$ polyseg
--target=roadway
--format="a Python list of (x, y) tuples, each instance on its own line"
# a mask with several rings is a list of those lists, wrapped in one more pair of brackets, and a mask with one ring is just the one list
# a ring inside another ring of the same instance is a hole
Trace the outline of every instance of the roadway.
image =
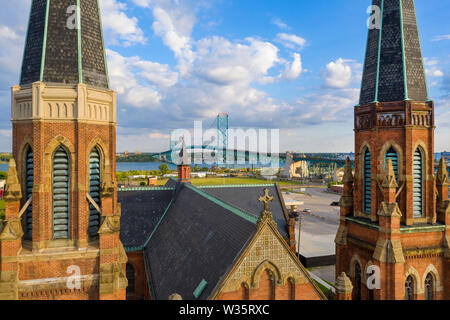
[[(284, 201), (293, 200), (301, 201), (305, 203), (297, 209), (300, 212), (307, 208), (311, 209), (311, 214), (302, 213), (302, 221), (300, 243), (300, 252), (303, 256), (308, 257), (329, 256), (335, 254), (335, 246), (334, 241), (339, 225), (339, 207), (329, 206), (333, 202), (339, 201), (339, 195), (324, 192), (327, 188), (307, 188), (305, 194), (289, 193), (290, 194), (283, 193)], [(298, 242), (298, 228), (296, 228), (296, 238)]]

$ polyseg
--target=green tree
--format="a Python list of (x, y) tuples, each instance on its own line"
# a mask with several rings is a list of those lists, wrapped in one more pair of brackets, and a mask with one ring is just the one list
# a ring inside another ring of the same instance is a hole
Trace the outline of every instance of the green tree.
[(159, 168), (159, 169), (161, 173), (161, 175), (165, 175), (165, 174), (169, 173), (169, 168), (167, 164), (165, 163), (164, 163), (160, 165)]
[(7, 176), (7, 172), (0, 172), (0, 180), (6, 180)]

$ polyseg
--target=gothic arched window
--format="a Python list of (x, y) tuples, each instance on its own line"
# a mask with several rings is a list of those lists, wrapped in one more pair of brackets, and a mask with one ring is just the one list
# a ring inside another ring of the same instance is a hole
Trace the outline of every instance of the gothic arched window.
[(270, 300), (275, 300), (276, 290), (275, 281), (275, 277), (273, 272), (269, 271), (268, 270), (270, 282)]
[(394, 171), (397, 183), (398, 181), (399, 183), (398, 176), (398, 170), (399, 166), (398, 159), (398, 155), (394, 148), (392, 147), (386, 152), (385, 161), (385, 166), (386, 164), (388, 159), (391, 159), (392, 161)]
[(423, 177), (424, 179), (423, 170), (424, 166), (423, 159), (423, 154), (420, 148), (417, 148), (414, 153), (413, 164), (413, 211), (414, 217), (423, 217)]
[[(89, 193), (91, 197), (98, 206), (101, 207), (100, 195), (101, 179), (101, 162), (100, 153), (97, 147), (94, 147), (91, 152), (89, 158)], [(89, 235), (92, 237), (96, 236), (98, 232), (100, 224), (100, 212), (91, 204), (89, 204)]]
[(126, 276), (128, 281), (128, 285), (126, 291), (127, 295), (130, 294), (134, 294), (135, 292), (135, 271), (133, 266), (129, 263), (127, 263), (126, 268)]
[(248, 285), (244, 282), (241, 284), (242, 296), (242, 300), (248, 300), (250, 299), (249, 294), (249, 289)]
[[(28, 201), (32, 196), (32, 192), (34, 181), (34, 160), (32, 148), (29, 145), (25, 154), (25, 201)], [(25, 213), (25, 238), (31, 241), (32, 237), (32, 204), (30, 204), (27, 209)]]
[(52, 176), (53, 186), (53, 239), (68, 239), (70, 234), (69, 230), (70, 214), (70, 167), (68, 154), (64, 148), (60, 146), (56, 150), (53, 157), (53, 162), (52, 166), (53, 170), (53, 178)]
[(363, 207), (364, 213), (369, 214), (371, 213), (371, 172), (372, 168), (371, 163), (371, 155), (370, 151), (367, 147), (364, 152), (363, 161)]
[(288, 290), (289, 294), (289, 300), (295, 300), (295, 283), (294, 279), (290, 278), (288, 280), (289, 292)]
[(361, 300), (361, 288), (362, 282), (361, 267), (359, 263), (357, 262), (356, 261), (355, 268), (355, 299), (357, 300)]
[(425, 300), (434, 300), (434, 278), (432, 274), (430, 273), (429, 273), (426, 278), (425, 281)]
[(415, 295), (414, 288), (414, 280), (412, 276), (408, 276), (405, 283), (405, 299), (408, 300), (414, 300), (414, 293)]

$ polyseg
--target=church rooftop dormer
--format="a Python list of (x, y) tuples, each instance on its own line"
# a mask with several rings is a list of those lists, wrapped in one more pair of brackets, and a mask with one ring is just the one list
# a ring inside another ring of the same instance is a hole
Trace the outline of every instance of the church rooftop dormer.
[(373, 0), (373, 5), (379, 7), (381, 11), (380, 29), (374, 28), (369, 30), (362, 84), (360, 100), (361, 106), (376, 102), (387, 102), (409, 100), (426, 101), (428, 96), (417, 23), (414, 0)]
[(60, 84), (73, 84), (84, 83), (93, 87), (108, 88), (108, 78), (98, 0), (33, 0), (25, 45), (20, 84), (27, 85), (37, 81)]

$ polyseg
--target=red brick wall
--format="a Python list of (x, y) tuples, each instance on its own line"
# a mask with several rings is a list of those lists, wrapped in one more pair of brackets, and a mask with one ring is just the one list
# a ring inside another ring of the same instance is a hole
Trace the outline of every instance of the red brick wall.
[[(432, 222), (436, 215), (436, 203), (433, 178), (434, 170), (434, 127), (405, 126), (401, 127), (380, 127), (373, 129), (356, 130), (355, 137), (355, 158), (354, 214), (361, 213), (363, 209), (363, 189), (362, 162), (364, 147), (369, 146), (372, 158), (372, 210), (369, 218), (373, 221), (379, 221), (380, 227), (397, 229), (393, 234), (382, 229), (378, 231), (368, 227), (349, 222), (340, 222), (347, 227), (347, 246), (336, 245), (336, 276), (345, 271), (355, 285), (354, 276), (351, 271), (352, 259), (355, 255), (359, 258), (363, 275), (363, 282), (361, 291), (362, 299), (368, 299), (368, 290), (364, 282), (367, 263), (371, 261), (376, 264), (380, 264), (372, 258), (378, 238), (399, 239), (406, 258), (405, 263), (390, 264), (386, 263), (381, 263), (381, 280), (382, 290), (375, 290), (375, 299), (404, 299), (404, 290), (405, 274), (412, 266), (418, 274), (417, 280), (422, 288), (426, 268), (430, 265), (434, 266), (439, 276), (441, 286), (447, 282), (448, 273), (445, 269), (443, 252), (439, 250), (444, 248), (444, 232), (439, 231), (416, 233), (399, 233), (397, 225), (389, 223), (388, 218), (379, 219), (377, 214), (380, 204), (383, 200), (383, 195), (380, 189), (383, 177), (385, 152), (387, 145), (396, 145), (399, 158), (399, 188), (405, 183), (403, 191), (399, 194), (398, 203), (402, 216), (402, 222), (411, 226), (418, 221), (413, 220), (413, 195), (412, 191), (413, 155), (418, 144), (425, 150), (424, 160), (426, 165), (424, 181), (424, 218), (421, 223)], [(360, 110), (365, 108), (371, 112), (372, 119), (371, 126), (377, 122), (376, 113), (382, 111), (396, 111), (403, 107), (406, 115), (405, 121), (408, 122), (412, 110), (434, 111), (432, 104), (422, 104), (413, 102), (378, 104), (375, 109), (357, 107), (355, 118)], [(443, 298), (444, 292), (436, 292), (436, 298)], [(423, 294), (417, 294), (416, 299), (424, 299)]]
[[(89, 180), (88, 157), (96, 142), (100, 142), (99, 148), (102, 156), (102, 182), (109, 180), (115, 181), (116, 125), (108, 124), (104, 125), (71, 121), (26, 121), (13, 123), (13, 155), (16, 160), (19, 178), (22, 185), (24, 178), (24, 147), (27, 142), (31, 145), (34, 155), (33, 223), (33, 244), (42, 247), (52, 239), (52, 193), (51, 188), (48, 184), (48, 177), (51, 177), (51, 170), (45, 160), (51, 158), (55, 148), (55, 138), (61, 135), (65, 139), (62, 144), (68, 152), (71, 160), (70, 229), (73, 246), (86, 247), (88, 239), (89, 207), (86, 198)], [(81, 275), (99, 275), (99, 264), (118, 261), (118, 253), (103, 253), (100, 258), (84, 258), (81, 252), (81, 258), (72, 259), (56, 253), (45, 260), (36, 258), (19, 264), (19, 280), (28, 280), (67, 277), (67, 269), (71, 264), (81, 267)], [(99, 299), (99, 290), (97, 282), (93, 281), (91, 286), (80, 290), (58, 289), (41, 290), (37, 292), (19, 292), (19, 299)], [(119, 241), (118, 233), (110, 235), (103, 235), (101, 241), (94, 241), (91, 245), (97, 246), (101, 249), (117, 249)], [(115, 214), (117, 210), (117, 195), (115, 190), (111, 198), (102, 198), (102, 216)], [(126, 295), (120, 292), (115, 292), (110, 298), (119, 298)], [(105, 172), (105, 162), (110, 163), (109, 174)], [(50, 143), (54, 144), (53, 148), (49, 149)]]
[[(51, 169), (44, 167), (45, 154), (48, 144), (58, 136), (62, 136), (67, 139), (73, 148), (75, 160), (70, 166), (76, 174), (71, 176), (71, 186), (87, 186), (89, 177), (88, 170), (88, 157), (91, 150), (86, 150), (94, 140), (99, 139), (103, 140), (105, 151), (111, 165), (110, 179), (115, 180), (115, 151), (116, 131), (115, 126), (83, 123), (76, 123), (71, 121), (57, 122), (36, 122), (27, 122), (13, 123), (13, 155), (16, 160), (19, 176), (23, 182), (24, 164), (22, 150), (25, 141), (31, 141), (34, 154), (34, 186), (44, 185), (47, 183), (45, 173), (51, 174)], [(47, 192), (33, 193), (33, 212), (40, 212), (40, 215), (33, 219), (33, 233), (33, 242), (52, 240), (52, 232), (51, 215), (52, 209), (51, 186)], [(71, 188), (71, 229), (72, 239), (84, 241), (88, 240), (88, 204), (86, 200), (86, 190), (77, 191), (78, 188)], [(117, 197), (114, 193), (111, 211), (116, 210), (117, 202)], [(52, 153), (46, 156), (51, 157)], [(107, 177), (103, 176), (103, 181)]]
[(131, 252), (127, 253), (128, 259), (128, 263), (132, 265), (134, 269), (135, 273), (135, 295), (127, 297), (127, 299), (141, 299), (143, 296), (146, 300), (150, 298), (149, 295), (148, 284), (145, 269), (144, 259), (143, 256), (143, 252)]
[[(266, 269), (261, 275), (256, 288), (250, 288), (249, 293), (249, 300), (268, 300), (272, 299), (272, 283), (270, 274)], [(295, 285), (295, 300), (320, 300), (319, 296), (313, 287), (310, 283), (299, 283)], [(288, 280), (284, 285), (275, 284), (275, 300), (291, 300), (291, 285)], [(242, 285), (239, 289), (233, 292), (221, 293), (216, 300), (243, 300), (244, 297)]]

